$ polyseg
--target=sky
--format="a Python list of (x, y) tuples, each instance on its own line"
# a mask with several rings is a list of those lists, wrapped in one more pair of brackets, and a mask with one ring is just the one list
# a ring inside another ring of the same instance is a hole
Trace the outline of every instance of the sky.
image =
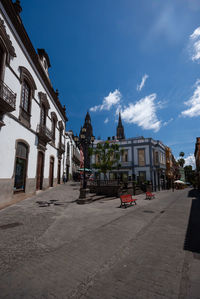
[(52, 0), (21, 0), (22, 11), (21, 18), (35, 49), (44, 48), (48, 54), (51, 61), (50, 78), (54, 88), (59, 90), (59, 96), (61, 103), (66, 105), (66, 112), (69, 120), (66, 125), (67, 130), (73, 130), (74, 134), (79, 133), (80, 128), (83, 124), (86, 113), (90, 112), (94, 134), (96, 138), (107, 139), (107, 137), (116, 135), (116, 129), (119, 111), (121, 114), (126, 138), (142, 136), (160, 140), (166, 145), (170, 147), (175, 157), (179, 156), (180, 151), (184, 151), (187, 164), (193, 164), (196, 138), (200, 135), (200, 0), (64, 0), (60, 0), (56, 2)]

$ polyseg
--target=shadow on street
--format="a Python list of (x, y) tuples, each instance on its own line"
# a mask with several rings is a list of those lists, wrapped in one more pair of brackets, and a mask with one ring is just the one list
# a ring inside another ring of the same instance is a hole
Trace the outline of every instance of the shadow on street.
[(184, 245), (184, 250), (190, 251), (196, 253), (200, 253), (200, 193), (198, 190), (194, 189), (193, 189), (188, 192), (188, 197), (192, 197), (193, 198), (191, 207), (189, 220), (186, 235)]

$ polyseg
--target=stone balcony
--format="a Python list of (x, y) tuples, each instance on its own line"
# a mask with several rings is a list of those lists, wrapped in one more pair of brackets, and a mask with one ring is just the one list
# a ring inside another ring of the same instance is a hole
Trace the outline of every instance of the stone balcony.
[(65, 144), (64, 144), (61, 142), (59, 142), (58, 145), (58, 150), (60, 154), (63, 154), (65, 151)]
[(16, 94), (2, 81), (0, 81), (0, 127), (5, 125), (3, 121), (3, 116), (5, 113), (14, 111), (16, 106)]
[(37, 133), (39, 140), (45, 143), (47, 143), (51, 141), (53, 137), (52, 131), (49, 130), (46, 126), (47, 125), (38, 124), (37, 129)]

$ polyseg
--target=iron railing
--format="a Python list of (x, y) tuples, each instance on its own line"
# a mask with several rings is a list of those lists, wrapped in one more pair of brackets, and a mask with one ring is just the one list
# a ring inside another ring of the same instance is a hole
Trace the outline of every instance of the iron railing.
[(49, 130), (46, 126), (47, 125), (39, 124), (38, 124), (37, 128), (37, 132), (39, 135), (41, 137), (45, 139), (47, 139), (47, 141), (49, 141), (53, 139), (53, 135), (52, 131)]
[(59, 149), (60, 150), (62, 151), (65, 152), (65, 144), (64, 144), (61, 142), (60, 141), (58, 145)]
[(0, 81), (0, 99), (1, 99), (7, 104), (12, 108), (9, 110), (15, 110), (16, 104), (16, 94), (2, 81)]

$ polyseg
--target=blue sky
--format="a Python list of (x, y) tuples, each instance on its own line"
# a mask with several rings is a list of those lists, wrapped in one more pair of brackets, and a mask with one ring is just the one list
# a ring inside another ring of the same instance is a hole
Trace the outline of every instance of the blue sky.
[(184, 151), (187, 157), (194, 153), (196, 137), (200, 135), (200, 9), (200, 0), (137, 0), (60, 0), (56, 2), (52, 0), (20, 0), (23, 10), (21, 16), (26, 29), (35, 48), (45, 48), (50, 58), (51, 63), (50, 76), (53, 86), (59, 90), (61, 103), (66, 105), (68, 118), (67, 129), (71, 129), (77, 134), (84, 121), (85, 114), (89, 109), (95, 136), (103, 139), (116, 134), (116, 128), (119, 110), (121, 111), (126, 137), (144, 136), (160, 140), (171, 148), (176, 158), (180, 151)]

